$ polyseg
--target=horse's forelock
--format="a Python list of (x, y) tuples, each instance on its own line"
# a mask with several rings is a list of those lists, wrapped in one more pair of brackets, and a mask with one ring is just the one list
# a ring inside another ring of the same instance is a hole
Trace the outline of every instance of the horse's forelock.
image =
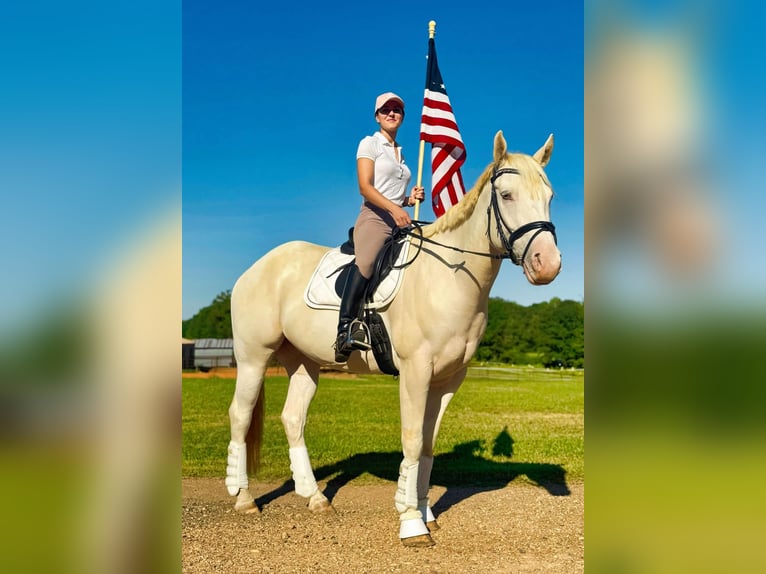
[(517, 168), (523, 184), (522, 189), (528, 192), (532, 199), (537, 200), (544, 198), (544, 185), (552, 189), (549, 181), (541, 165), (535, 159), (528, 155), (522, 154), (508, 154), (507, 159), (509, 160), (508, 165)]

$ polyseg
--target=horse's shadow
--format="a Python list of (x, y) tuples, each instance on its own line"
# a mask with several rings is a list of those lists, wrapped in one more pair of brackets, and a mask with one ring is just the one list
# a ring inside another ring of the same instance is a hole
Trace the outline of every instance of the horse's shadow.
[[(477, 493), (501, 488), (523, 475), (534, 484), (546, 489), (552, 496), (566, 496), (571, 493), (565, 479), (566, 471), (560, 465), (525, 462), (499, 462), (485, 458), (481, 455), (487, 450), (484, 441), (474, 440), (457, 445), (450, 453), (436, 455), (430, 485), (446, 487), (446, 491), (433, 506), (434, 513), (438, 515), (465, 499)], [(331, 501), (343, 486), (365, 473), (396, 483), (398, 479), (398, 471), (402, 458), (402, 452), (373, 452), (354, 455), (337, 463), (315, 469), (315, 476), (318, 481), (327, 480), (324, 494)], [(513, 439), (505, 427), (494, 440), (491, 451), (493, 456), (511, 459), (513, 455)], [(288, 480), (278, 488), (256, 499), (257, 506), (261, 507), (294, 490), (293, 480)]]

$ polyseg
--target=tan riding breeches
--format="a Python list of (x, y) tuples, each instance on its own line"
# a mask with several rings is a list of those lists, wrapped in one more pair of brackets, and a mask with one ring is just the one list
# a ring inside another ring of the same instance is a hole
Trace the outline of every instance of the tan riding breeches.
[(375, 261), (386, 239), (390, 237), (396, 225), (390, 214), (386, 211), (365, 202), (361, 208), (360, 213), (355, 223), (353, 235), (356, 264), (361, 274), (368, 279), (372, 276)]

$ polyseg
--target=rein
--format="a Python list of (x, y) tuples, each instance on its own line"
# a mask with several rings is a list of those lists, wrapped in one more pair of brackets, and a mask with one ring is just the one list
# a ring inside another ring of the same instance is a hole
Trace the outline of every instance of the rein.
[[(526, 257), (529, 249), (535, 238), (541, 233), (547, 231), (552, 234), (555, 242), (557, 242), (554, 223), (547, 221), (535, 221), (526, 223), (514, 231), (503, 218), (499, 207), (495, 185), (495, 180), (500, 176), (506, 174), (520, 174), (516, 168), (501, 168), (494, 171), (490, 181), (492, 186), (490, 204), (487, 209), (487, 237), (489, 237), (493, 214), (495, 220), (497, 232), (505, 250), (503, 254), (495, 254), (468, 250), (453, 246), (444, 244), (422, 235), (421, 224), (428, 224), (428, 222), (413, 220), (415, 232), (412, 228), (397, 230), (402, 234), (417, 238), (422, 242), (434, 244), (444, 248), (463, 253), (496, 259), (509, 259), (516, 265), (521, 265)], [(521, 258), (515, 257), (512, 247), (515, 242), (525, 234), (536, 229), (537, 231), (528, 241)], [(403, 268), (411, 264), (419, 254), (422, 249), (421, 243), (414, 257), (399, 267)]]

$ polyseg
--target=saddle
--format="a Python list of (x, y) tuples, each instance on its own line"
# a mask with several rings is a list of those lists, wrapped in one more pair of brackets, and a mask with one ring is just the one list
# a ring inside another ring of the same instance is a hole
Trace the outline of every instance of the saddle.
[[(400, 374), (393, 361), (393, 350), (383, 318), (377, 310), (391, 303), (399, 289), (409, 247), (409, 238), (401, 234), (396, 234), (387, 240), (377, 257), (365, 292), (364, 301), (363, 320), (367, 327), (371, 347), (377, 363), (383, 373), (394, 375)], [(326, 253), (320, 261), (304, 293), (304, 300), (309, 307), (320, 309), (339, 309), (346, 278), (354, 262), (353, 228), (350, 228), (346, 242)]]
[[(349, 239), (341, 245), (328, 251), (319, 262), (304, 292), (304, 301), (310, 308), (319, 309), (339, 310), (344, 285), (351, 266), (354, 262), (353, 227), (349, 232)], [(365, 308), (379, 309), (388, 306), (394, 298), (401, 284), (403, 268), (406, 264), (410, 243), (405, 236), (395, 236), (388, 240), (377, 257), (372, 276), (368, 284), (365, 299)]]

